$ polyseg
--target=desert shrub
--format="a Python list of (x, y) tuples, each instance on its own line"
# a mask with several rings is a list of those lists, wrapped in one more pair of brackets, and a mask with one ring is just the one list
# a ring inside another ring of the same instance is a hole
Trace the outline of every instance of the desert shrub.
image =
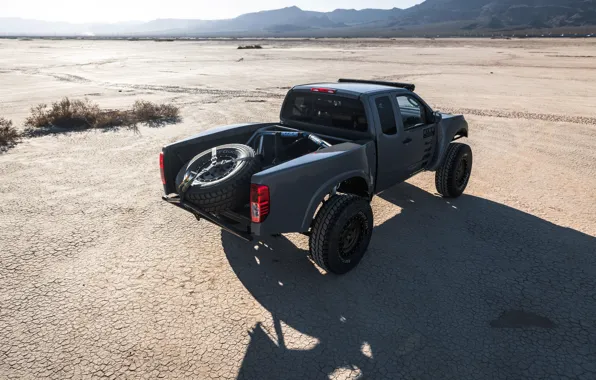
[(242, 46), (238, 46), (238, 49), (262, 49), (262, 46), (260, 45), (246, 45)]
[(134, 103), (132, 110), (132, 113), (138, 122), (147, 122), (163, 120), (175, 120), (179, 118), (179, 108), (170, 104), (158, 104), (143, 100), (139, 100)]
[(25, 126), (38, 128), (52, 126), (68, 129), (87, 128), (96, 127), (101, 111), (97, 105), (87, 100), (71, 100), (65, 97), (61, 100), (53, 103), (50, 107), (45, 104), (39, 104), (31, 109), (31, 114), (25, 121)]
[(49, 106), (45, 104), (41, 104), (31, 109), (31, 115), (25, 120), (25, 127), (30, 129), (54, 127), (71, 130), (76, 129), (99, 128), (128, 127), (135, 127), (139, 123), (147, 123), (151, 124), (173, 122), (179, 120), (179, 109), (175, 106), (167, 104), (158, 104), (141, 100), (137, 101), (131, 110), (103, 110), (96, 104), (87, 100), (71, 100), (65, 97)]
[(0, 150), (3, 150), (12, 146), (16, 145), (20, 138), (20, 134), (12, 125), (12, 121), (8, 120), (4, 118), (0, 117)]

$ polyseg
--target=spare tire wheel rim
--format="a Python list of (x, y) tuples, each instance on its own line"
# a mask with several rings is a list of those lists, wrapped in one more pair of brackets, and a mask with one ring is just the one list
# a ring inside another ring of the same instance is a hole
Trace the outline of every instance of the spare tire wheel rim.
[(345, 263), (350, 263), (353, 256), (358, 250), (367, 233), (367, 224), (365, 214), (359, 213), (350, 218), (345, 225), (340, 235), (339, 244), (339, 255), (341, 260)]
[(239, 150), (226, 148), (224, 149), (219, 149), (213, 148), (211, 156), (208, 160), (200, 162), (198, 168), (189, 168), (185, 177), (190, 176), (194, 177), (192, 186), (198, 185), (198, 186), (210, 184), (221, 180), (229, 176), (240, 168), (245, 159)]
[(198, 168), (199, 174), (196, 178), (196, 181), (203, 182), (212, 182), (223, 178), (227, 176), (239, 165), (239, 161), (237, 161), (237, 155), (225, 155), (220, 153), (220, 154), (216, 156), (210, 161), (206, 162)]

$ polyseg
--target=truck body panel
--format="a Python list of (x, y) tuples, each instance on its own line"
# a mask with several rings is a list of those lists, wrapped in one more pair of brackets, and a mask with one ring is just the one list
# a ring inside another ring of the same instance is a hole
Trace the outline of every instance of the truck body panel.
[(342, 143), (298, 158), (253, 175), (251, 183), (268, 185), (271, 199), (270, 213), (264, 222), (257, 224), (253, 223), (251, 230), (257, 235), (266, 235), (289, 232), (306, 232), (309, 228), (316, 210), (327, 194), (331, 193), (338, 184), (351, 178), (358, 177), (363, 179), (367, 183), (368, 191), (372, 194), (374, 186), (376, 156), (374, 142), (371, 141), (362, 145), (354, 143)]

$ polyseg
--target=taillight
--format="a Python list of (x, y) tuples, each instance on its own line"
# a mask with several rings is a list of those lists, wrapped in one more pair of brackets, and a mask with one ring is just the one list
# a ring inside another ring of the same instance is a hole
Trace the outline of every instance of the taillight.
[(270, 199), (269, 188), (264, 185), (255, 184), (251, 184), (250, 191), (250, 202), (251, 218), (252, 222), (256, 223), (260, 223), (264, 221), (269, 212), (270, 208)]
[(335, 89), (323, 88), (311, 88), (311, 92), (324, 93), (335, 94), (336, 92), (336, 90)]
[(166, 181), (164, 169), (164, 156), (163, 152), (161, 152), (159, 158), (159, 163), (161, 175), (162, 184), (165, 185), (166, 183)]

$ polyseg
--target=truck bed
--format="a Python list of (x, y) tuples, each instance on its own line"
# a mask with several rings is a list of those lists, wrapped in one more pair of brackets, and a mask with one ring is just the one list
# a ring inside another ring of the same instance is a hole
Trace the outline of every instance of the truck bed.
[[(263, 169), (252, 176), (252, 183), (269, 186), (271, 197), (271, 213), (264, 222), (256, 224), (250, 222), (250, 210), (247, 204), (242, 207), (217, 214), (205, 213), (195, 205), (179, 205), (197, 216), (211, 221), (235, 233), (245, 238), (253, 233), (258, 235), (300, 231), (307, 231), (310, 226), (310, 222), (319, 203), (339, 183), (351, 177), (363, 177), (368, 179), (366, 186), (371, 186), (374, 175), (369, 168), (375, 168), (374, 162), (370, 165), (369, 160), (375, 160), (374, 145), (373, 141), (347, 141), (341, 138), (330, 136), (319, 136), (332, 146), (318, 150), (306, 144), (290, 147), (290, 151), (285, 151), (285, 157), (271, 157), (265, 154), (263, 158), (264, 164)], [(213, 147), (231, 143), (245, 144), (258, 129), (279, 126), (275, 123), (263, 123), (261, 124), (245, 124), (216, 128), (167, 146), (163, 148), (166, 199), (172, 203), (177, 203), (175, 178), (182, 167), (196, 155)], [(274, 152), (273, 140), (265, 140), (265, 152)]]

